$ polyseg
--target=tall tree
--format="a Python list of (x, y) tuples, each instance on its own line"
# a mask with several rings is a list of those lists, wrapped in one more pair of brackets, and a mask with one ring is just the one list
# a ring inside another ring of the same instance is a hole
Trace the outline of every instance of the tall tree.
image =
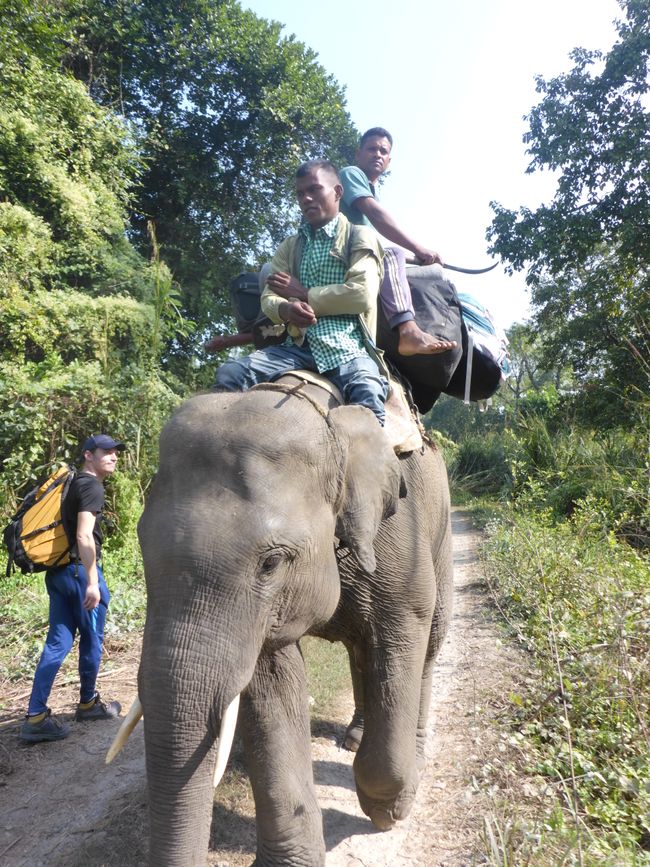
[(3, 3), (4, 16), (0, 18), (0, 246), (0, 295), (12, 286), (33, 288), (74, 287), (94, 294), (123, 292), (143, 297), (146, 291), (148, 265), (126, 239), (127, 206), (141, 164), (129, 128), (114, 113), (94, 103), (81, 83), (58, 68), (68, 31), (64, 28), (58, 3), (12, 1)]
[(69, 0), (0, 0), (0, 516), (14, 509), (17, 493), (58, 458), (74, 459), (77, 444), (90, 430), (113, 429), (137, 447), (127, 460), (137, 462), (143, 484), (156, 466), (157, 437), (163, 419), (184, 391), (183, 384), (160, 372), (162, 343), (172, 335), (186, 331), (188, 324), (179, 320), (171, 277), (162, 261), (148, 262), (127, 239), (127, 218), (130, 196), (141, 165), (131, 128), (111, 110), (91, 100), (86, 87), (60, 66), (62, 52), (72, 37), (63, 17), (70, 9)]
[(566, 373), (558, 364), (548, 367), (540, 350), (540, 342), (539, 333), (529, 325), (516, 323), (508, 331), (511, 376), (503, 384), (500, 392), (507, 417), (516, 418), (520, 412), (539, 411), (554, 403), (561, 391), (567, 391), (571, 384), (567, 379)]
[(338, 160), (350, 156), (357, 135), (344, 108), (344, 92), (317, 62), (315, 54), (293, 38), (282, 38), (280, 23), (264, 21), (230, 0), (78, 0), (85, 13), (79, 19), (67, 62), (77, 77), (86, 82), (94, 99), (121, 112), (139, 128), (146, 166), (133, 219), (134, 236), (143, 247), (147, 246), (146, 222), (153, 221), (162, 253), (182, 287), (185, 310), (202, 325), (219, 315), (228, 280), (247, 262), (253, 263), (284, 235), (295, 215), (289, 181), (293, 169), (305, 158), (326, 155)]
[(617, 23), (618, 40), (607, 54), (578, 48), (572, 52), (573, 70), (550, 80), (537, 79), (541, 102), (528, 114), (530, 129), (524, 140), (532, 158), (527, 172), (549, 169), (559, 174), (553, 201), (534, 210), (524, 208), (514, 211), (492, 202), (496, 215), (488, 231), (492, 252), (502, 257), (515, 270), (528, 268), (528, 281), (549, 356), (569, 360), (578, 378), (602, 386), (619, 407), (649, 386), (648, 367), (644, 362), (650, 348), (650, 117), (648, 108), (650, 40), (650, 3), (646, 0), (619, 0), (625, 18)]

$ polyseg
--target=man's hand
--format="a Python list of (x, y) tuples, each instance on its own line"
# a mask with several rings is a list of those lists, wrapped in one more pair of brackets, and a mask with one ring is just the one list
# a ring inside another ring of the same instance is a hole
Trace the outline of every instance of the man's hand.
[(313, 310), (310, 305), (303, 301), (295, 301), (291, 302), (283, 302), (278, 307), (278, 314), (283, 321), (301, 328), (306, 328), (316, 323), (316, 318)]
[(100, 590), (98, 584), (88, 584), (87, 586), (83, 603), (83, 609), (90, 611), (97, 607), (100, 601)]
[(437, 252), (420, 247), (415, 247), (412, 251), (419, 265), (443, 264), (443, 260)]
[(300, 281), (291, 275), (285, 272), (279, 272), (270, 275), (267, 279), (267, 283), (274, 292), (287, 300), (292, 299), (296, 299), (300, 301), (307, 302), (308, 298), (308, 292)]

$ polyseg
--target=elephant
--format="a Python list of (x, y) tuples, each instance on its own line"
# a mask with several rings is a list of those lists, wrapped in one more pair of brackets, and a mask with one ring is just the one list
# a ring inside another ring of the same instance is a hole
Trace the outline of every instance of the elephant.
[(410, 813), (423, 763), (432, 666), (450, 619), (452, 576), (449, 492), (443, 457), (431, 443), (398, 458), (374, 415), (360, 406), (323, 407), (310, 388), (300, 390), (277, 383), (258, 386), (244, 393), (205, 393), (184, 402), (161, 432), (159, 465), (138, 526), (147, 586), (147, 613), (138, 681), (140, 707), (143, 711), (150, 822), (150, 863), (157, 867), (206, 863), (212, 812), (214, 766), (224, 767), (216, 745), (229, 751), (233, 735), (220, 733), (224, 718), (237, 715), (256, 806), (257, 852), (254, 864), (320, 867), (326, 862), (322, 820), (313, 782), (307, 685), (299, 638), (308, 634), (343, 643), (351, 657), (356, 711), (345, 740), (356, 752), (353, 768), (360, 806), (377, 828), (387, 830)]

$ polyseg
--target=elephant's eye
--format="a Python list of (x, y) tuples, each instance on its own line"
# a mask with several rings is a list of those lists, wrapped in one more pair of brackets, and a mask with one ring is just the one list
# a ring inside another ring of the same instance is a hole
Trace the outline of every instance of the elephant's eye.
[(261, 572), (264, 574), (268, 574), (277, 568), (285, 559), (282, 553), (278, 552), (275, 552), (265, 557), (261, 564)]

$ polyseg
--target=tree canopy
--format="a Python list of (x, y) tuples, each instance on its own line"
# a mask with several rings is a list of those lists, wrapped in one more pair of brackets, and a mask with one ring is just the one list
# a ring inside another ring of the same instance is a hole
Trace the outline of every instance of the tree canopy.
[(527, 172), (550, 170), (557, 173), (557, 187), (552, 201), (533, 210), (523, 207), (515, 211), (492, 202), (496, 215), (488, 231), (491, 249), (517, 271), (528, 267), (528, 281), (549, 356), (569, 361), (580, 380), (603, 383), (611, 399), (625, 403), (641, 390), (647, 390), (650, 370), (644, 360), (650, 353), (650, 126), (648, 65), (650, 54), (650, 6), (647, 0), (619, 0), (625, 17), (617, 23), (618, 40), (607, 54), (578, 48), (572, 52), (573, 69), (551, 80), (537, 79), (537, 90), (543, 97), (527, 116), (530, 127), (525, 139), (531, 159)]
[(164, 419), (180, 397), (208, 381), (211, 371), (196, 365), (192, 317), (203, 330), (224, 319), (227, 281), (286, 233), (295, 216), (290, 178), (301, 159), (325, 154), (339, 159), (357, 136), (346, 112), (343, 89), (318, 65), (315, 54), (294, 39), (281, 38), (281, 25), (260, 19), (231, 0), (186, 0), (182, 3), (114, 0), (0, 0), (0, 510), (11, 510), (17, 493), (56, 458), (73, 458), (76, 443), (91, 430), (109, 429), (138, 447), (125, 458), (144, 487), (155, 466), (157, 434)]
[(141, 249), (148, 249), (146, 223), (153, 221), (163, 257), (181, 286), (185, 311), (204, 326), (221, 313), (227, 281), (246, 264), (258, 261), (287, 234), (294, 218), (292, 172), (303, 159), (326, 155), (336, 160), (351, 156), (357, 134), (344, 107), (344, 91), (318, 63), (315, 53), (293, 38), (281, 37), (281, 24), (260, 19), (233, 0), (187, 0), (181, 4), (164, 0), (124, 2), (117, 0), (82, 0), (83, 16), (74, 13), (76, 24), (65, 63), (88, 88), (95, 100), (122, 113), (139, 131), (144, 166), (132, 212), (133, 239)]
[(84, 86), (60, 70), (58, 63), (66, 30), (46, 3), (4, 2), (0, 36), (2, 55), (0, 74), (0, 292), (18, 284), (25, 289), (74, 287), (94, 294), (124, 292), (143, 297), (146, 291), (147, 263), (128, 242), (125, 231), (130, 198), (141, 164), (130, 127), (113, 112), (94, 103)]

